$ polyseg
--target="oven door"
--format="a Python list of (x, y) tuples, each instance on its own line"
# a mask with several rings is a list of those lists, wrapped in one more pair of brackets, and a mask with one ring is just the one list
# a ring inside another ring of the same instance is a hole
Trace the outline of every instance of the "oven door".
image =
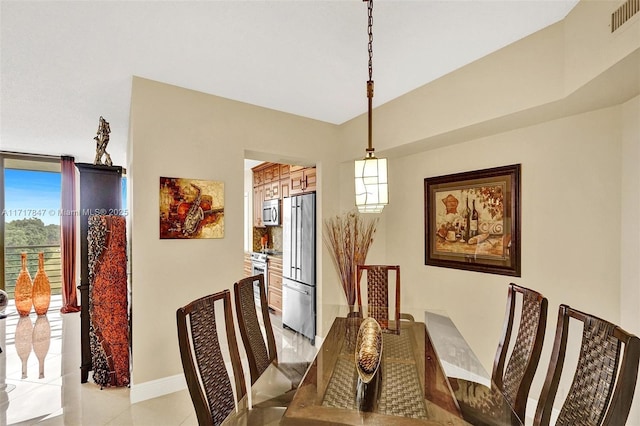
[[(265, 291), (265, 295), (268, 301), (268, 283), (267, 264), (263, 262), (259, 262), (253, 261), (252, 264), (252, 275), (263, 274), (264, 279)], [(255, 303), (257, 308), (260, 309), (261, 305), (259, 289), (257, 280), (254, 284), (254, 297)]]

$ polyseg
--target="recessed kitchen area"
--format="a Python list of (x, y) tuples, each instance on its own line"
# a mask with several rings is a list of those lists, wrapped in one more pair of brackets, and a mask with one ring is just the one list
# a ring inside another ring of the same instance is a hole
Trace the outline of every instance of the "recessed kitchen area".
[[(316, 271), (316, 167), (250, 160), (245, 160), (245, 235), (244, 276), (264, 274), (269, 309), (272, 314), (281, 317), (283, 326), (301, 334), (314, 342), (316, 331), (315, 317)], [(256, 304), (261, 303), (257, 286), (254, 293)]]

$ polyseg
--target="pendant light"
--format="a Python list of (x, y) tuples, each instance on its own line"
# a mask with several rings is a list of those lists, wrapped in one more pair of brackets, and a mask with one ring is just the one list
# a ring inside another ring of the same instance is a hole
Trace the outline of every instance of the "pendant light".
[(364, 159), (355, 161), (355, 189), (356, 205), (360, 213), (380, 213), (388, 202), (387, 160), (376, 158), (372, 144), (372, 103), (374, 88), (374, 83), (372, 79), (373, 34), (372, 30), (373, 18), (373, 0), (365, 0), (368, 4), (368, 48), (369, 60), (368, 65), (369, 79), (367, 83), (368, 113), (368, 146), (366, 150), (366, 156)]

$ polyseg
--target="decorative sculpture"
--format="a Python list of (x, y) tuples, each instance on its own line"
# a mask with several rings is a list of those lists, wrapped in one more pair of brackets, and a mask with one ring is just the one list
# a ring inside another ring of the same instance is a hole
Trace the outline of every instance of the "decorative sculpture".
[[(101, 115), (99, 121), (99, 126), (97, 132), (97, 136), (93, 138), (96, 142), (96, 156), (94, 161), (94, 165), (103, 165), (112, 166), (112, 161), (110, 155), (106, 151), (107, 146), (109, 141), (110, 128), (109, 124)], [(105, 160), (103, 164), (102, 160), (102, 156), (105, 156)]]

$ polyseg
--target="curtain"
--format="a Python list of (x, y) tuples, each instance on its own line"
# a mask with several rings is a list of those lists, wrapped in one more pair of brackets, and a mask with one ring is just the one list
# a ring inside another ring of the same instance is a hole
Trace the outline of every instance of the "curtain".
[[(61, 251), (62, 273), (62, 285), (63, 305), (61, 309), (62, 313), (78, 312), (80, 309), (78, 302), (76, 290), (76, 241), (77, 231), (77, 217), (74, 215), (61, 215)], [(61, 156), (61, 209), (64, 211), (76, 211), (76, 171), (74, 158), (67, 156)]]

